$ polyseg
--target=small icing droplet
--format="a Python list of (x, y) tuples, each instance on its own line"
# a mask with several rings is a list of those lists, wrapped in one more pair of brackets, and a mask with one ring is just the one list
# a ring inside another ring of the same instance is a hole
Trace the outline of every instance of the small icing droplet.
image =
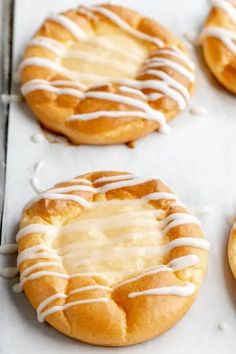
[(196, 46), (200, 45), (199, 36), (198, 37), (197, 33), (193, 32), (189, 32), (184, 34), (184, 38), (191, 44), (195, 46)]
[(167, 125), (164, 126), (159, 129), (159, 130), (161, 134), (165, 135), (169, 135), (171, 132), (171, 128)]
[(229, 326), (228, 323), (224, 322), (222, 322), (218, 324), (218, 329), (222, 331), (223, 331), (227, 330)]
[(20, 285), (20, 283), (15, 284), (12, 288), (13, 292), (17, 293), (21, 293), (23, 291)]
[(30, 182), (32, 186), (32, 187), (36, 193), (41, 193), (43, 191), (41, 187), (40, 189), (39, 183), (39, 180), (37, 176), (33, 176), (30, 181)]
[(5, 161), (1, 161), (1, 164), (5, 169), (6, 165)]
[(199, 206), (198, 206), (191, 208), (191, 212), (195, 215), (197, 216), (200, 215), (205, 215), (209, 213), (210, 211), (210, 207), (209, 207), (205, 205), (201, 205)]
[(194, 115), (201, 115), (206, 116), (208, 113), (207, 109), (205, 107), (201, 106), (194, 106), (190, 108), (190, 113)]
[(2, 103), (4, 104), (8, 104), (12, 102), (20, 102), (22, 101), (22, 97), (19, 95), (12, 94), (10, 95), (6, 94), (2, 94), (1, 97)]
[(7, 268), (0, 269), (0, 276), (4, 278), (11, 278), (15, 277), (18, 273), (18, 269), (15, 267), (5, 267)]
[(7, 254), (16, 253), (17, 251), (17, 244), (8, 244), (4, 245), (1, 245), (0, 248), (0, 254)]
[(40, 143), (45, 140), (45, 136), (41, 133), (37, 133), (31, 136), (31, 141), (33, 141), (35, 143)]
[(45, 162), (43, 161), (39, 161), (39, 162), (35, 164), (35, 168), (34, 168), (36, 176), (39, 172), (40, 172), (45, 165)]

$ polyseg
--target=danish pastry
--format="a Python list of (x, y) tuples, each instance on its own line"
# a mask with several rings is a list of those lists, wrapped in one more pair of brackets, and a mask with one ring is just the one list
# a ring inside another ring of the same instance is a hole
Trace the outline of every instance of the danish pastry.
[(204, 56), (209, 68), (222, 85), (228, 90), (235, 94), (236, 94), (236, 0), (212, 0), (213, 7), (205, 23), (201, 38), (203, 45)]
[(133, 141), (156, 130), (166, 133), (169, 129), (167, 122), (173, 118), (186, 107), (191, 97), (195, 81), (194, 66), (188, 55), (184, 46), (179, 40), (163, 27), (154, 21), (126, 8), (109, 4), (103, 4), (90, 7), (80, 6), (77, 9), (49, 16), (33, 38), (28, 44), (24, 54), (24, 58), (19, 68), (22, 85), (21, 90), (28, 104), (41, 123), (50, 130), (64, 134), (75, 144), (107, 144), (124, 143)]
[(159, 179), (138, 178), (128, 172), (106, 172), (89, 173), (59, 184), (32, 199), (25, 207), (22, 215), (20, 229), (16, 237), (18, 248), (17, 264), (20, 272), (20, 287), (36, 310), (39, 321), (46, 321), (58, 330), (67, 335), (91, 344), (113, 346), (123, 346), (145, 341), (164, 332), (173, 326), (187, 311), (195, 299), (206, 269), (208, 244), (204, 236), (199, 220), (188, 212), (184, 205), (177, 201), (177, 196)]
[(235, 222), (232, 228), (230, 235), (228, 247), (228, 257), (230, 266), (233, 274), (236, 279), (236, 222)]

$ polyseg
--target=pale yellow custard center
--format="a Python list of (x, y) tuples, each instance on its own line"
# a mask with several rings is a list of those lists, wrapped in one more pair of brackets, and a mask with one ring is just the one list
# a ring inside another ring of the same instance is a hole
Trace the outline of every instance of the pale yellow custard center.
[(134, 79), (143, 61), (144, 61), (148, 54), (146, 45), (140, 40), (129, 34), (123, 30), (114, 26), (101, 22), (102, 23), (98, 26), (94, 35), (90, 35), (87, 39), (72, 43), (68, 48), (64, 56), (61, 60), (61, 65), (67, 69), (71, 70), (77, 73), (77, 78), (79, 82), (87, 85), (91, 85), (106, 81), (113, 81), (125, 79)]
[(151, 205), (137, 202), (130, 203), (123, 201), (122, 203), (104, 202), (90, 209), (85, 210), (81, 213), (80, 217), (64, 225), (60, 233), (54, 241), (53, 246), (61, 257), (64, 268), (67, 274), (71, 274), (83, 272), (94, 272), (103, 273), (109, 284), (129, 278), (130, 276), (162, 263), (163, 257), (159, 251), (162, 245), (168, 242), (160, 230), (160, 221), (157, 221), (163, 211), (154, 209)]

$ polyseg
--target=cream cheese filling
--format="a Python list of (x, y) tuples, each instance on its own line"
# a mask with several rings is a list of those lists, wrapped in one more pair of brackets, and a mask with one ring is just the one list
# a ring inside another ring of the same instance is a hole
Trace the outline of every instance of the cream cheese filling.
[[(82, 84), (89, 85), (103, 81), (104, 77), (109, 78), (111, 80), (133, 79), (135, 78), (142, 63), (146, 59), (148, 54), (147, 49), (143, 42), (120, 29), (101, 21), (100, 25), (96, 30), (95, 34), (83, 40), (71, 43), (67, 48), (60, 60), (60, 64), (65, 68), (82, 74), (80, 81)], [(93, 81), (91, 78), (93, 74), (94, 76)]]
[(67, 274), (79, 273), (82, 272), (88, 273), (92, 272), (99, 273), (104, 273), (108, 284), (111, 285), (117, 282), (125, 280), (132, 274), (139, 273), (146, 269), (163, 263), (163, 257), (160, 251), (161, 246), (168, 243), (168, 239), (161, 233), (159, 217), (163, 213), (150, 205), (137, 202), (131, 205), (125, 202), (122, 204), (116, 204), (105, 202), (92, 208), (83, 211), (78, 219), (72, 220), (62, 227), (58, 235), (53, 241), (52, 246), (60, 257), (64, 268)]

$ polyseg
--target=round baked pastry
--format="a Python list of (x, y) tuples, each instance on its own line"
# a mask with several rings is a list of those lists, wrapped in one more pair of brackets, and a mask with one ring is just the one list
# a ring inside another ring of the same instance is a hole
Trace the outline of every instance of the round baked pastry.
[(58, 330), (69, 336), (91, 344), (113, 346), (123, 346), (145, 341), (166, 331), (182, 318), (194, 301), (206, 270), (208, 243), (205, 239), (199, 220), (188, 212), (184, 205), (178, 202), (175, 194), (159, 179), (138, 178), (126, 172), (106, 172), (89, 173), (59, 184), (34, 198), (25, 206), (21, 220), (21, 227), (16, 238), (19, 252), (17, 262), (20, 273), (20, 281), (18, 285), (25, 293), (32, 305), (37, 311), (39, 321), (46, 321)]
[(212, 0), (213, 7), (205, 23), (201, 38), (202, 39), (204, 56), (209, 68), (222, 85), (227, 89), (236, 95), (236, 1), (232, 0)]
[(49, 16), (33, 38), (28, 44), (24, 54), (24, 58), (20, 66), (21, 90), (27, 102), (41, 123), (50, 130), (64, 134), (75, 144), (107, 144), (124, 143), (133, 141), (156, 130), (166, 134), (168, 130), (167, 122), (173, 118), (188, 105), (193, 89), (195, 80), (194, 65), (190, 59), (183, 44), (179, 40), (163, 27), (154, 21), (126, 8), (109, 4), (104, 4), (90, 7), (81, 6), (74, 10)]
[(236, 279), (236, 222), (235, 222), (231, 230), (230, 237), (229, 236), (228, 251), (228, 257), (230, 266), (233, 274)]

